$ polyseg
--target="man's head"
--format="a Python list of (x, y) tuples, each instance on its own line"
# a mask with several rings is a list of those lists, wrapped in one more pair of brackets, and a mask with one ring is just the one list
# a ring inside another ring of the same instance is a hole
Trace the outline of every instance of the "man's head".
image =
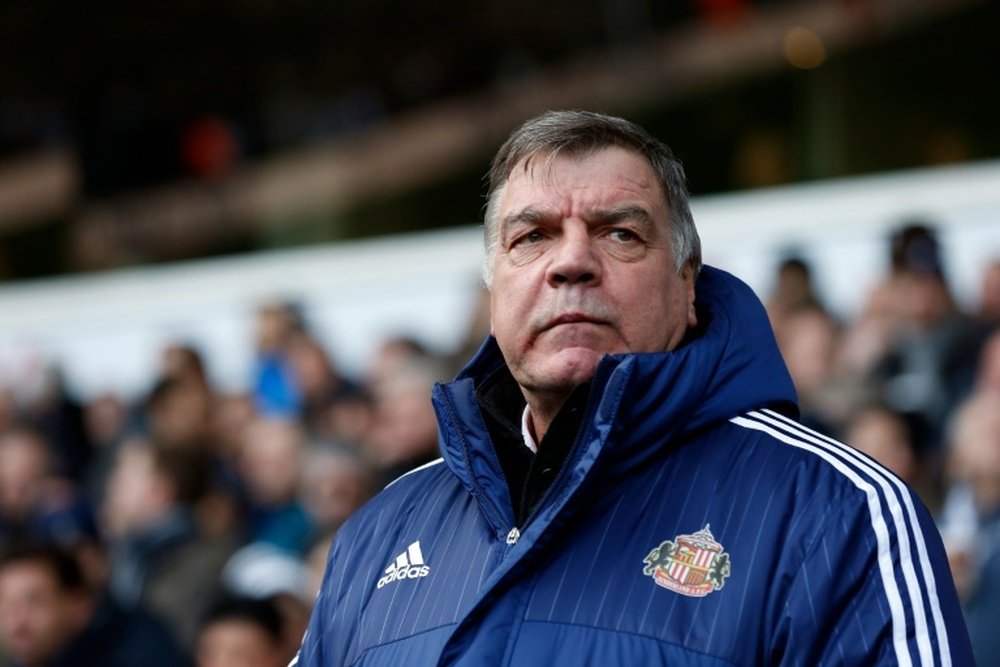
[(52, 473), (52, 463), (48, 444), (41, 433), (28, 427), (17, 427), (0, 433), (0, 515), (7, 523), (17, 523), (23, 521), (36, 509), (44, 491), (44, 480)]
[(489, 200), (486, 212), (486, 253), (484, 280), (491, 290), (491, 327), (509, 368), (527, 396), (534, 418), (536, 405), (545, 404), (556, 410), (574, 386), (589, 379), (602, 355), (627, 352), (654, 352), (674, 349), (695, 322), (694, 282), (701, 265), (700, 243), (688, 206), (683, 170), (668, 148), (630, 122), (588, 112), (549, 112), (525, 123), (502, 146), (491, 167)]
[(485, 249), (483, 276), (486, 287), (492, 287), (493, 268), (499, 237), (500, 202), (505, 187), (517, 166), (527, 170), (538, 156), (545, 162), (559, 155), (580, 157), (616, 145), (644, 159), (653, 170), (669, 209), (674, 265), (679, 274), (690, 264), (696, 278), (702, 262), (700, 240), (689, 206), (687, 186), (683, 168), (669, 147), (650, 135), (641, 127), (624, 119), (586, 111), (557, 111), (548, 112), (529, 120), (512, 133), (493, 159), (488, 176), (489, 188), (485, 218)]
[(154, 527), (177, 508), (195, 503), (203, 494), (208, 486), (210, 473), (208, 458), (201, 452), (196, 450), (169, 448), (140, 439), (127, 441), (120, 449), (112, 468), (101, 510), (104, 530), (110, 538), (122, 538), (140, 535)]
[(977, 509), (982, 516), (993, 516), (1000, 507), (1000, 393), (986, 390), (975, 393), (960, 406), (952, 420), (950, 427), (949, 452), (949, 469), (955, 481), (966, 485), (971, 491)]
[(246, 431), (238, 463), (238, 468), (253, 503), (266, 507), (279, 507), (293, 500), (297, 494), (300, 482), (300, 468), (299, 463), (305, 444), (305, 435), (299, 422), (273, 417), (260, 417), (250, 424)]
[(237, 597), (222, 599), (211, 608), (202, 623), (197, 641), (195, 656), (197, 667), (277, 667), (287, 664), (288, 657), (284, 648), (282, 620), (279, 610), (271, 601)]
[(85, 586), (81, 569), (71, 554), (54, 546), (32, 546), (11, 547), (0, 556), (0, 641), (15, 660), (29, 666), (46, 664), (63, 650), (76, 635), (82, 632), (89, 620), (92, 607)]

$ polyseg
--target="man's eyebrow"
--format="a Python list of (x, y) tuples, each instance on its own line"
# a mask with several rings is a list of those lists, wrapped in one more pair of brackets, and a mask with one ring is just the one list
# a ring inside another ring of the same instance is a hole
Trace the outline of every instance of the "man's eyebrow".
[(545, 211), (532, 207), (528, 207), (520, 211), (511, 213), (502, 217), (500, 223), (501, 231), (512, 226), (521, 225), (528, 225), (535, 224), (550, 217)]
[(586, 212), (586, 217), (593, 220), (605, 223), (613, 223), (628, 220), (636, 221), (645, 225), (653, 223), (653, 218), (649, 211), (642, 206), (634, 205), (624, 205), (610, 209), (593, 209)]

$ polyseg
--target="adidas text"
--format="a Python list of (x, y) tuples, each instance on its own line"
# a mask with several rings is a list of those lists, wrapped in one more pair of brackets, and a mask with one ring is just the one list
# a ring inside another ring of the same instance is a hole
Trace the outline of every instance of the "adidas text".
[(377, 588), (381, 589), (388, 584), (406, 579), (417, 579), (427, 576), (430, 572), (430, 567), (424, 561), (419, 541), (410, 545), (405, 552), (396, 557), (395, 561), (384, 570), (385, 574), (377, 581)]

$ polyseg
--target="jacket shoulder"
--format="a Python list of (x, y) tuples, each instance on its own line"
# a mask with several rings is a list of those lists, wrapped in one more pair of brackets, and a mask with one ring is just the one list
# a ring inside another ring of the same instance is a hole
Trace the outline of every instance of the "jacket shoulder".
[[(843, 636), (824, 650), (849, 652), (856, 646), (872, 652), (877, 648), (904, 664), (918, 657), (924, 664), (953, 657), (956, 664), (968, 664), (968, 640), (940, 536), (926, 507), (903, 481), (872, 459), (848, 446), (772, 411), (760, 409), (730, 420), (732, 424), (753, 434), (753, 445), (764, 457), (781, 462), (780, 468), (797, 471), (778, 483), (790, 484), (803, 539), (796, 557), (800, 562), (787, 597), (787, 617), (773, 637), (794, 664), (818, 664), (826, 660), (798, 653), (804, 636)], [(851, 628), (850, 617), (864, 614), (868, 620), (865, 632)], [(829, 606), (824, 613), (817, 612), (817, 600)], [(813, 609), (813, 615), (806, 621), (802, 610)]]

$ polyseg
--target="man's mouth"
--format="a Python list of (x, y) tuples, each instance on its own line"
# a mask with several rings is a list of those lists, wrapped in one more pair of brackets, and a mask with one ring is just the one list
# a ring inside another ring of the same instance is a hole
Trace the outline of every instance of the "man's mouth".
[(560, 325), (584, 323), (595, 324), (604, 324), (604, 320), (582, 313), (572, 312), (570, 313), (565, 313), (549, 321), (544, 329), (551, 329)]

